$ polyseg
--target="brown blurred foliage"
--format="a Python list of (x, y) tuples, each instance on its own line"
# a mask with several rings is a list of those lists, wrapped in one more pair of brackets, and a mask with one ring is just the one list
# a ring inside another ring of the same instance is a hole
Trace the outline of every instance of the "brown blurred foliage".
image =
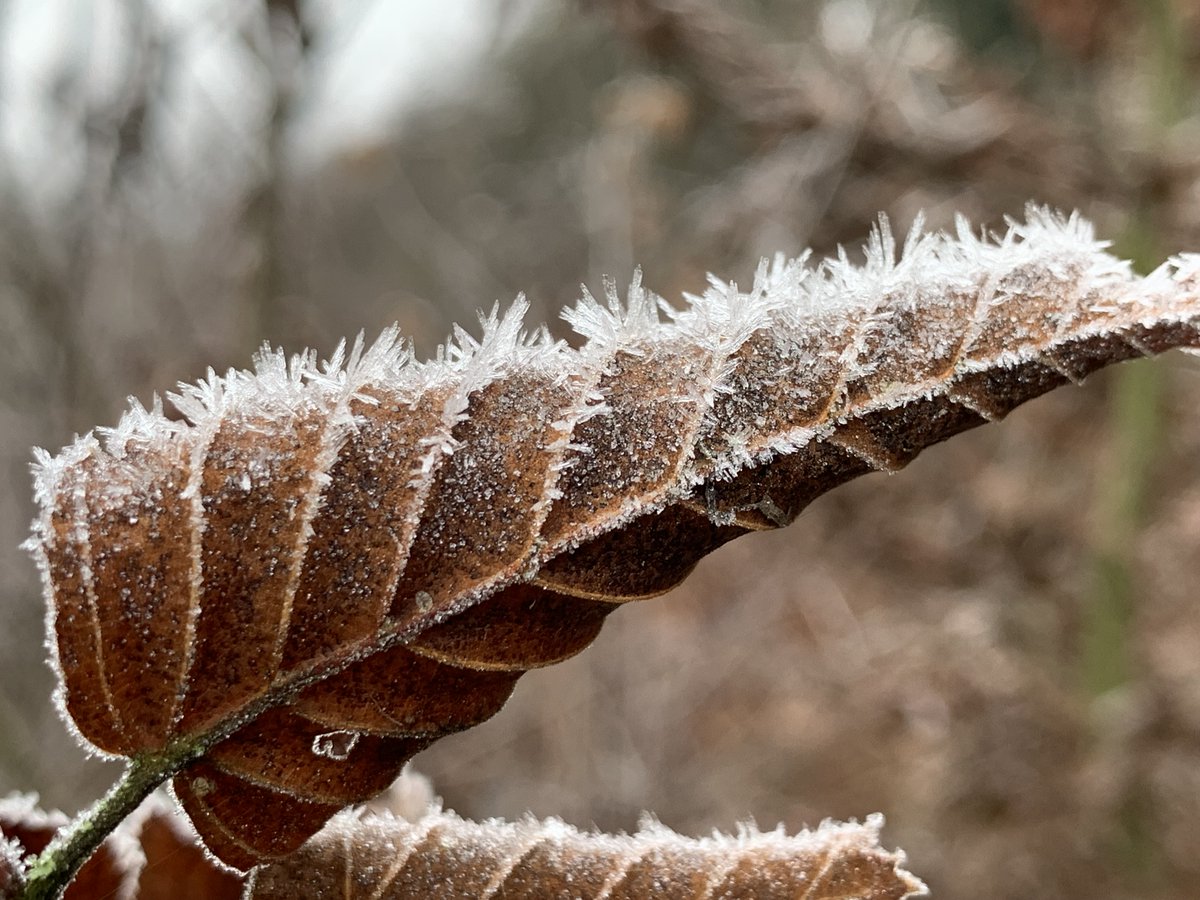
[[(242, 895), (242, 877), (217, 865), (196, 841), (194, 834), (164, 792), (152, 795), (110, 835), (80, 870), (64, 894), (64, 900), (101, 900), (118, 896), (141, 900), (232, 900)], [(14, 795), (0, 801), (0, 836), (18, 842), (26, 858), (39, 854), (68, 820), (61, 812), (45, 812), (37, 806), (37, 795)], [(5, 887), (4, 870), (0, 867), (0, 891)]]
[[(669, 298), (701, 286), (706, 270), (747, 283), (760, 254), (855, 246), (880, 209), (903, 230), (920, 209), (939, 227), (959, 212), (993, 227), (1032, 199), (1083, 212), (1142, 265), (1200, 245), (1200, 109), (1195, 88), (1200, 57), (1193, 3), (980, 3), (603, 0), (569, 4), (501, 3), (482, 58), (462, 77), (367, 137), (315, 156), (298, 142), (334, 42), (309, 4), (270, 3), (169, 22), (152, 4), (132, 6), (111, 78), (98, 80), (68, 57), (45, 81), (42, 180), (0, 154), (0, 332), (8, 337), (0, 374), (0, 791), (38, 789), (50, 805), (79, 809), (116, 776), (115, 767), (85, 760), (52, 711), (34, 567), (16, 548), (33, 513), (26, 468), (31, 444), (56, 448), (95, 423), (114, 423), (127, 393), (143, 398), (212, 366), (242, 365), (261, 340), (330, 350), (338, 337), (398, 320), (427, 352), (450, 323), (525, 289), (542, 319), (608, 272), (622, 280), (640, 262), (648, 284)], [(559, 815), (581, 827), (632, 828), (645, 808), (682, 833), (698, 834), (753, 813), (764, 826), (886, 813), (885, 845), (902, 847), (939, 897), (1188, 897), (1200, 876), (1200, 623), (1191, 594), (1200, 543), (1200, 371), (1183, 356), (1100, 377), (928, 452), (900, 476), (864, 478), (817, 502), (790, 530), (741, 540), (707, 560), (679, 592), (616, 613), (595, 646), (570, 663), (525, 678), (505, 713), (417, 759), (452, 808), (467, 816)], [(205, 41), (222, 51), (224, 81), (208, 88), (188, 129), (178, 124), (187, 84), (207, 84), (182, 62)]]

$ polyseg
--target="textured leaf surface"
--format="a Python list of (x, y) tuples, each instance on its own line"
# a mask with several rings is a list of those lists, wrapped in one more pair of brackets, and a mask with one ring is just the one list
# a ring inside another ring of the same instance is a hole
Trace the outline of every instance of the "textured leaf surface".
[(585, 834), (557, 820), (473, 823), (439, 811), (412, 823), (389, 816), (369, 817), (339, 816), (294, 855), (256, 870), (247, 896), (252, 900), (272, 900), (299, 896), (402, 900), (442, 897), (503, 898), (507, 900), (643, 900), (710, 900), (739, 897), (817, 900), (888, 900), (925, 895), (924, 884), (903, 869), (904, 854), (882, 850), (878, 842), (881, 817), (872, 817), (864, 824), (825, 823), (817, 830), (789, 836), (780, 830), (764, 833), (749, 825), (736, 834), (691, 840), (655, 823), (644, 826), (636, 835)]
[(432, 363), (414, 361), (394, 332), (318, 367), (314, 357), (263, 352), (254, 371), (213, 376), (171, 398), (183, 421), (135, 405), (116, 428), (83, 437), (56, 457), (39, 456), (35, 488), (43, 511), (30, 544), (43, 570), (65, 710), (87, 743), (109, 754), (134, 757), (188, 744), (199, 757), (174, 779), (174, 791), (212, 852), (239, 869), (291, 852), (342, 807), (371, 797), (393, 779), (408, 758), (440, 736), (476, 724), (500, 709), (522, 671), (561, 660), (587, 646), (617, 604), (662, 593), (679, 582), (706, 553), (738, 535), (788, 524), (813, 498), (860, 473), (898, 470), (926, 447), (1114, 361), (1200, 344), (1200, 257), (1184, 256), (1140, 279), (1093, 240), (1088, 225), (1037, 212), (996, 241), (912, 233), (899, 260), (885, 227), (872, 239), (864, 268), (836, 259), (813, 269), (800, 262), (762, 269), (749, 294), (719, 282), (680, 312), (669, 312), (635, 280), (626, 302), (584, 300), (565, 315), (585, 340), (579, 350), (522, 332), (523, 305), (487, 320), (479, 342), (460, 331)]

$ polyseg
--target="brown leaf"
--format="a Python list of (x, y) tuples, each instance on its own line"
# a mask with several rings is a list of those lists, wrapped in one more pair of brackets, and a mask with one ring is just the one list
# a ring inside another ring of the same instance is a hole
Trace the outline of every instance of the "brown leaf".
[(903, 869), (904, 853), (884, 851), (877, 843), (883, 817), (871, 816), (865, 824), (824, 822), (817, 830), (788, 836), (781, 829), (764, 833), (745, 825), (736, 834), (697, 839), (683, 837), (657, 823), (647, 823), (635, 835), (584, 834), (558, 820), (474, 823), (450, 813), (433, 812), (416, 822), (385, 816), (340, 815), (295, 854), (255, 870), (248, 893), (249, 900), (328, 896), (390, 900), (444, 897), (583, 900), (602, 897), (612, 900), (676, 900), (727, 897), (888, 900), (926, 895), (923, 883)]
[[(97, 900), (102, 897), (123, 900), (234, 900), (242, 895), (242, 879), (214, 862), (204, 851), (167, 798), (155, 793), (118, 827), (85, 864), (65, 892), (65, 900)], [(12, 796), (0, 801), (0, 835), (17, 841), (20, 856), (28, 858), (42, 851), (68, 819), (59, 812), (46, 813), (38, 808), (36, 796)], [(9, 896), (4, 890), (4, 857), (0, 853), (0, 897)]]
[(521, 672), (565, 658), (587, 646), (615, 605), (669, 590), (710, 550), (743, 533), (786, 525), (816, 496), (861, 473), (898, 470), (928, 446), (1112, 362), (1200, 343), (1200, 260), (1186, 256), (1143, 280), (1101, 250), (1085, 224), (1032, 209), (1029, 222), (996, 241), (913, 234), (899, 262), (885, 225), (873, 240), (863, 269), (837, 259), (813, 271), (799, 263), (762, 272), (749, 295), (720, 283), (668, 321), (636, 278), (624, 306), (611, 290), (607, 308), (588, 297), (566, 315), (586, 341), (580, 350), (521, 334), (523, 305), (486, 322), (481, 342), (460, 332), (433, 363), (415, 363), (392, 332), (319, 368), (313, 357), (264, 352), (254, 372), (215, 376), (172, 399), (187, 421), (135, 407), (118, 426), (38, 461), (36, 484), (43, 512), (31, 543), (44, 575), (65, 709), (85, 740), (107, 753), (135, 758), (179, 747), (197, 758), (173, 780), (177, 796), (209, 848), (226, 863), (243, 869), (293, 851), (343, 806), (366, 800), (390, 783), (408, 758), (440, 736), (481, 722), (501, 707)]

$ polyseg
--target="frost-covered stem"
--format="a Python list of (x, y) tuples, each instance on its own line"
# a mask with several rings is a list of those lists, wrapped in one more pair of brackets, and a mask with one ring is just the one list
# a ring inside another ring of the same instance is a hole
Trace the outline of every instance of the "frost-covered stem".
[(189, 762), (195, 755), (191, 748), (177, 748), (173, 752), (133, 759), (121, 777), (102, 798), (58, 832), (52, 841), (33, 862), (25, 874), (25, 886), (19, 897), (23, 900), (50, 900), (61, 896), (76, 874), (110, 833), (162, 783)]

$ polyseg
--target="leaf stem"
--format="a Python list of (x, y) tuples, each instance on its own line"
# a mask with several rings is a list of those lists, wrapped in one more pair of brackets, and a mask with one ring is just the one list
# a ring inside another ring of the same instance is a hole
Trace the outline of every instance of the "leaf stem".
[(50, 900), (61, 896), (78, 871), (119, 823), (165, 780), (184, 766), (194, 754), (179, 747), (175, 752), (151, 755), (132, 759), (122, 776), (101, 799), (63, 828), (36, 858), (25, 873), (24, 889), (18, 896), (24, 900)]

